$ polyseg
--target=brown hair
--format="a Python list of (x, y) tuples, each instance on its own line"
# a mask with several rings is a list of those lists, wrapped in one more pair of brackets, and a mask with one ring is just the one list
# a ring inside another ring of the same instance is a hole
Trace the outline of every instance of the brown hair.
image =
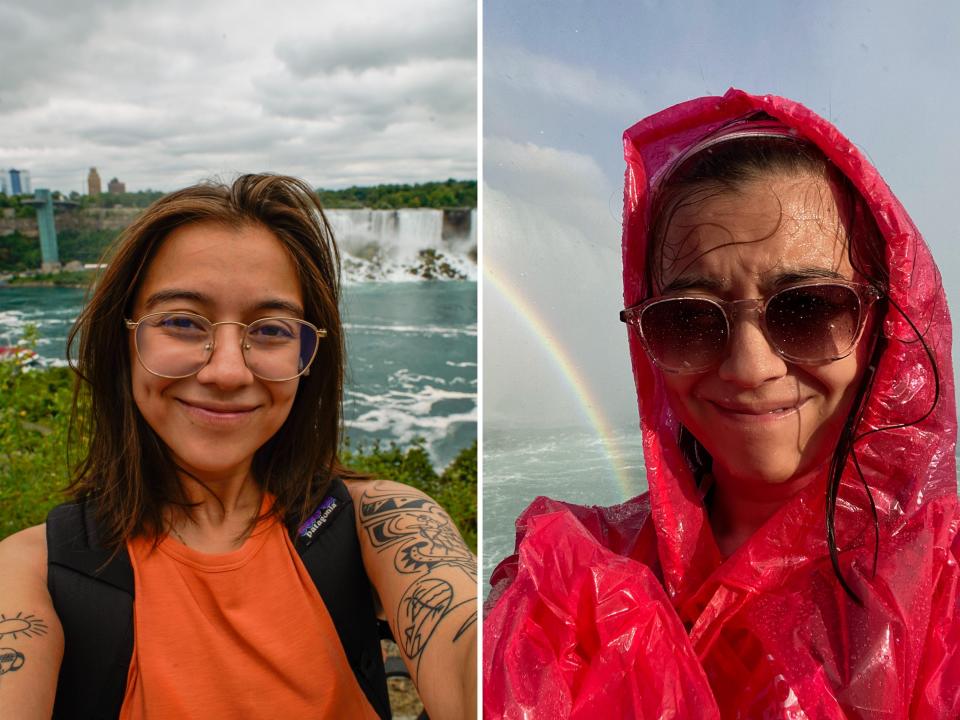
[(284, 175), (242, 175), (230, 185), (210, 181), (172, 193), (155, 202), (121, 235), (109, 253), (110, 261), (69, 336), (68, 349), (80, 344), (74, 365), (77, 375), (71, 421), (71, 446), (80, 440), (84, 453), (68, 489), (77, 499), (95, 501), (100, 540), (105, 547), (116, 549), (128, 538), (143, 534), (158, 538), (162, 531), (165, 505), (188, 506), (178, 476), (179, 469), (166, 446), (141, 416), (132, 396), (129, 333), (124, 324), (149, 265), (163, 241), (174, 229), (198, 222), (217, 222), (233, 228), (258, 224), (272, 231), (294, 259), (303, 293), (305, 319), (328, 331), (318, 348), (311, 372), (301, 378), (290, 414), (275, 435), (256, 451), (251, 470), (257, 482), (276, 499), (272, 512), (283, 519), (293, 513), (303, 521), (322, 498), (334, 474), (352, 475), (339, 464), (337, 453), (342, 431), (341, 418), (345, 344), (339, 315), (340, 261), (332, 230), (313, 191), (304, 182)]

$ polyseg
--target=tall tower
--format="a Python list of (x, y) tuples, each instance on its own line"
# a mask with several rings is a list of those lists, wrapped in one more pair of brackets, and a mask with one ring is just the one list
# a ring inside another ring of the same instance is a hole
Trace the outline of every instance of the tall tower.
[(100, 177), (95, 167), (91, 167), (87, 178), (88, 188), (88, 195), (95, 197), (101, 193), (102, 186)]
[(54, 221), (54, 211), (51, 193), (49, 189), (42, 189), (38, 188), (33, 198), (25, 198), (22, 202), (34, 206), (37, 210), (37, 218), (39, 229), (41, 248), (42, 270), (46, 272), (59, 272), (60, 266), (58, 254), (58, 244)]

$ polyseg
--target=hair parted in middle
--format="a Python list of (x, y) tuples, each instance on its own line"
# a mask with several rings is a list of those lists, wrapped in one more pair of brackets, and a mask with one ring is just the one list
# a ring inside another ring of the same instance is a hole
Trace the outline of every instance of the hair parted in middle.
[(344, 341), (340, 315), (340, 258), (330, 225), (313, 190), (302, 181), (288, 176), (248, 173), (228, 185), (220, 182), (201, 183), (162, 197), (125, 230), (107, 254), (110, 260), (68, 338), (68, 355), (78, 345), (73, 366), (77, 374), (71, 422), (71, 449), (78, 445), (81, 453), (69, 489), (76, 499), (94, 501), (103, 546), (116, 550), (127, 538), (141, 534), (160, 538), (165, 505), (189, 507), (178, 476), (184, 472), (136, 408), (131, 386), (131, 356), (125, 319), (130, 317), (135, 298), (151, 262), (166, 237), (175, 229), (198, 223), (217, 223), (234, 229), (257, 224), (273, 233), (293, 259), (302, 289), (305, 319), (328, 332), (320, 342), (310, 373), (301, 377), (291, 412), (279, 430), (253, 455), (252, 474), (261, 487), (275, 497), (272, 513), (284, 519), (294, 517), (302, 520), (317, 506), (334, 475), (354, 476), (339, 463), (338, 451), (342, 430), (342, 395), (344, 372)]

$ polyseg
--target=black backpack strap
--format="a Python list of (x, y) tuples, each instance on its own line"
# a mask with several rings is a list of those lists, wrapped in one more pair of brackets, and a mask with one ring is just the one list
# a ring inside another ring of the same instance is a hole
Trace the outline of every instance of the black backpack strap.
[(290, 525), (295, 546), (331, 617), (348, 660), (360, 686), (380, 718), (391, 718), (380, 637), (371, 585), (364, 568), (356, 526), (353, 502), (342, 479), (335, 477), (325, 498), (310, 517), (297, 529), (295, 523)]
[(48, 588), (56, 612), (64, 631), (64, 654), (59, 675), (53, 717), (77, 720), (114, 720), (119, 714), (125, 693), (127, 676), (133, 652), (133, 612), (134, 576), (126, 549), (122, 548), (114, 555), (99, 544), (93, 513), (93, 502), (60, 504), (49, 513), (46, 523), (48, 559)]

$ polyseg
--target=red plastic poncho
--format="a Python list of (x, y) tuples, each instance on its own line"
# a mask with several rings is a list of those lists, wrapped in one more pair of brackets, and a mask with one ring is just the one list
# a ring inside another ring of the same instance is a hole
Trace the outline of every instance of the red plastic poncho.
[(869, 435), (856, 445), (860, 466), (876, 502), (880, 530), (879, 563), (873, 573), (874, 532), (869, 502), (850, 460), (845, 471), (835, 515), (842, 573), (863, 601), (861, 608), (844, 593), (832, 570), (826, 536), (826, 477), (799, 492), (725, 562), (721, 558), (694, 481), (676, 443), (678, 424), (667, 403), (659, 371), (650, 364), (634, 332), (629, 334), (650, 493), (612, 508), (584, 508), (539, 498), (517, 519), (518, 551), (495, 571), (484, 631), (484, 715), (488, 718), (832, 718), (960, 718), (960, 591), (957, 485), (954, 452), (956, 431), (950, 324), (940, 275), (921, 236), (882, 178), (862, 154), (829, 123), (791, 100), (729, 90), (723, 97), (706, 97), (677, 105), (637, 123), (623, 135), (627, 162), (623, 240), (625, 307), (640, 303), (648, 228), (649, 178), (723, 124), (762, 110), (816, 144), (862, 193), (886, 242), (892, 301), (883, 328), (889, 339), (859, 431), (914, 421), (929, 411), (936, 391), (930, 362), (906, 321), (893, 308), (897, 303), (922, 331), (940, 372), (939, 402), (921, 423)]

